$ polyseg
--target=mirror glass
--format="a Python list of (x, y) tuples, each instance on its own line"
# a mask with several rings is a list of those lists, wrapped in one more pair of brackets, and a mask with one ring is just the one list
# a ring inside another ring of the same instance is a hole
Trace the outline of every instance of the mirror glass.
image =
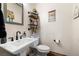
[(4, 3), (4, 12), (5, 22), (11, 24), (23, 25), (23, 4), (19, 3)]

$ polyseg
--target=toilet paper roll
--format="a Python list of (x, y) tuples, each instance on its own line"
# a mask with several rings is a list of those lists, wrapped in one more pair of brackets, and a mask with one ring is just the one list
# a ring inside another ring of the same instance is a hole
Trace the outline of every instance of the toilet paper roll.
[(59, 43), (59, 40), (56, 40), (56, 43)]

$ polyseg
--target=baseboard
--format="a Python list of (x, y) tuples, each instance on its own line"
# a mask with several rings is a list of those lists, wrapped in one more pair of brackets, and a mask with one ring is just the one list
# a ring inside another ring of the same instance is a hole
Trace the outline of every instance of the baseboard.
[(50, 56), (66, 56), (66, 55), (59, 53), (50, 51), (47, 55)]

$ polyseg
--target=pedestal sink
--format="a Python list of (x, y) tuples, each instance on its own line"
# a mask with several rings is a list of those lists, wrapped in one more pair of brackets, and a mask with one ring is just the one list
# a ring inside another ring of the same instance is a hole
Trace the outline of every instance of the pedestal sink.
[(15, 54), (25, 56), (26, 54), (27, 48), (31, 46), (31, 43), (32, 45), (35, 41), (39, 41), (39, 38), (31, 38), (27, 37), (22, 39), (21, 39), (13, 41), (14, 42), (8, 42), (4, 44), (1, 44), (0, 47), (4, 49), (13, 54)]

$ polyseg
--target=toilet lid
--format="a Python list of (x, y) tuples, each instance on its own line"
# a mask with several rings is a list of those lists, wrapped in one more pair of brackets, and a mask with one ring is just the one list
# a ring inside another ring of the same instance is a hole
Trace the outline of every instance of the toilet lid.
[(51, 49), (47, 46), (45, 45), (40, 45), (38, 46), (37, 47), (38, 50), (46, 51), (47, 49), (47, 51)]

